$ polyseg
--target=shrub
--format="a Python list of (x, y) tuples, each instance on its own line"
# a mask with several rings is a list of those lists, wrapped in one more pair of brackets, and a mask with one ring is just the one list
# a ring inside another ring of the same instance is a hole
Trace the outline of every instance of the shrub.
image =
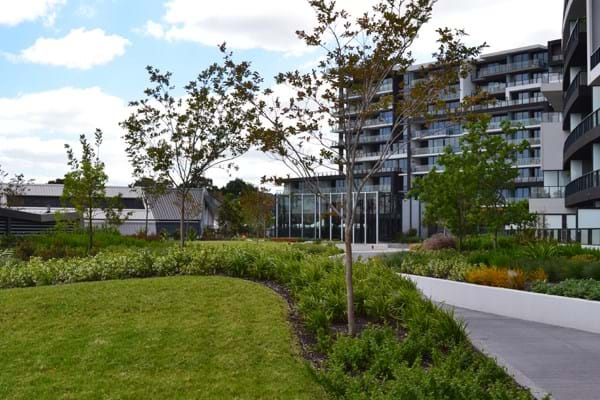
[(526, 274), (522, 269), (495, 268), (487, 267), (483, 268), (474, 269), (466, 273), (465, 280), (470, 283), (495, 287), (507, 288), (523, 290), (533, 282), (540, 281), (546, 281), (547, 277), (543, 270), (536, 270)]
[(435, 250), (450, 249), (455, 248), (455, 244), (454, 239), (449, 236), (442, 234), (436, 234), (431, 237), (423, 242), (423, 250)]
[(559, 254), (559, 245), (556, 243), (548, 241), (538, 241), (530, 243), (521, 250), (523, 256), (530, 258), (539, 259), (546, 259), (558, 256)]
[(386, 265), (404, 273), (452, 280), (463, 281), (467, 271), (475, 267), (468, 263), (464, 256), (452, 250), (446, 250), (442, 251), (426, 251), (408, 252), (400, 253), (384, 257), (382, 262)]
[(593, 280), (570, 280), (572, 279), (555, 284), (547, 283), (543, 282), (539, 282), (533, 285), (532, 291), (539, 293), (578, 298), (590, 300), (600, 300), (600, 282)]
[[(341, 260), (325, 256), (332, 250), (327, 246), (242, 243), (230, 244), (208, 243), (192, 244), (184, 248), (171, 246), (157, 256), (148, 249), (130, 249), (114, 251), (100, 251), (95, 257), (45, 260), (33, 257), (27, 264), (0, 268), (0, 288), (35, 286), (90, 281), (158, 276), (219, 274), (244, 278), (276, 281), (289, 288), (308, 330), (316, 335), (319, 349), (327, 355), (326, 367), (319, 372), (321, 379), (333, 394), (341, 397), (363, 399), (428, 398), (432, 395), (456, 399), (531, 399), (527, 392), (516, 387), (504, 372), (487, 359), (477, 354), (468, 344), (463, 326), (455, 322), (452, 315), (422, 298), (413, 283), (398, 276), (396, 272), (375, 261), (356, 263), (354, 273), (356, 315), (378, 324), (357, 337), (333, 336), (331, 330), (333, 322), (342, 323), (346, 320), (344, 270)], [(438, 262), (465, 265), (464, 259), (453, 251), (432, 252), (438, 255)], [(407, 332), (401, 343), (393, 329), (399, 327)], [(447, 276), (457, 268), (438, 267)]]

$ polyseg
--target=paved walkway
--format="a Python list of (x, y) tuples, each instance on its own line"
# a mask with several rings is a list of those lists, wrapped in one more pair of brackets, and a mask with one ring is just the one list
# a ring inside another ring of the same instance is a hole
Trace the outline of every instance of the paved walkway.
[[(456, 319), (463, 319), (467, 324), (467, 329), (473, 344), (485, 353), (493, 357), (510, 372), (521, 385), (531, 387), (537, 398), (542, 398), (544, 394), (550, 393), (555, 400), (600, 400), (600, 335), (574, 330), (509, 318), (463, 309), (455, 308)], [(595, 314), (589, 318), (599, 318)]]

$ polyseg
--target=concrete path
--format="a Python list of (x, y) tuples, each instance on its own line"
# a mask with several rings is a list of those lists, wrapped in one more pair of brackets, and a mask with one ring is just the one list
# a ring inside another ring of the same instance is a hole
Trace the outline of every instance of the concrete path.
[[(498, 316), (464, 309), (455, 308), (455, 318), (465, 320), (472, 343), (482, 351), (495, 359), (510, 372), (521, 385), (530, 387), (536, 397), (541, 398), (548, 393), (556, 400), (600, 400), (600, 335), (569, 329)], [(597, 314), (588, 316), (597, 319)]]
[[(410, 246), (402, 244), (353, 244), (353, 258), (356, 262), (359, 258), (366, 260), (375, 257), (382, 256), (387, 254), (408, 251)], [(344, 245), (338, 245), (338, 248), (344, 250)]]

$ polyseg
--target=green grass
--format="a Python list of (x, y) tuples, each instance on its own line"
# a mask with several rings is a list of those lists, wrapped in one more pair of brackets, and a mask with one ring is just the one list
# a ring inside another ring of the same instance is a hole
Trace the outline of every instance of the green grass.
[(174, 277), (166, 278), (88, 283), (62, 286), (4, 290), (0, 292), (0, 399), (316, 399), (325, 398), (324, 391), (316, 382), (310, 369), (301, 358), (287, 319), (287, 305), (277, 294), (258, 284), (225, 277)]

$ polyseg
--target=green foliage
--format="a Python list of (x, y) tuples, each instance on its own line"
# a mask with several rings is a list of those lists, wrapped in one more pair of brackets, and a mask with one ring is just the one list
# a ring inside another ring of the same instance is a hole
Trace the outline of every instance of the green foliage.
[(223, 55), (223, 63), (215, 63), (199, 73), (197, 77), (184, 86), (185, 95), (174, 94), (175, 87), (172, 83), (172, 74), (150, 66), (146, 67), (152, 86), (144, 91), (145, 98), (130, 103), (132, 114), (120, 124), (126, 131), (124, 138), (127, 144), (126, 151), (136, 177), (153, 176), (159, 181), (166, 181), (177, 190), (180, 211), (180, 238), (182, 247), (185, 241), (184, 221), (186, 207), (190, 200), (189, 191), (211, 169), (218, 166), (230, 168), (232, 160), (246, 152), (249, 146), (245, 136), (246, 131), (258, 118), (255, 110), (247, 105), (259, 89), (262, 79), (250, 69), (250, 63), (235, 63), (223, 44), (220, 48)]
[(532, 286), (532, 291), (539, 293), (561, 296), (571, 297), (597, 301), (600, 300), (600, 281), (592, 279), (583, 280), (573, 279), (569, 279), (556, 284), (540, 282)]
[(266, 233), (268, 226), (274, 222), (275, 200), (275, 196), (260, 188), (252, 188), (243, 191), (239, 199), (241, 215), (245, 224), (252, 228), (253, 233), (257, 237), (266, 237)]
[(85, 222), (88, 235), (87, 252), (91, 252), (93, 245), (93, 220), (98, 210), (102, 210), (105, 214), (108, 226), (118, 226), (128, 217), (122, 214), (123, 207), (121, 197), (106, 197), (106, 185), (108, 178), (105, 172), (105, 165), (99, 158), (100, 147), (102, 143), (102, 131), (97, 129), (94, 136), (94, 142), (90, 144), (85, 135), (80, 135), (81, 157), (78, 159), (70, 145), (64, 145), (67, 150), (68, 164), (72, 170), (65, 175), (62, 199), (65, 206), (73, 207)]
[(464, 256), (452, 250), (446, 250), (442, 251), (428, 251), (406, 252), (386, 256), (382, 259), (384, 264), (400, 272), (410, 274), (460, 281), (464, 281), (465, 276), (468, 271), (476, 267), (468, 262)]
[(468, 345), (463, 327), (455, 322), (450, 314), (422, 298), (412, 283), (398, 276), (395, 271), (375, 261), (355, 263), (355, 303), (357, 316), (407, 332), (401, 342), (389, 328), (371, 328), (359, 337), (334, 336), (331, 331), (331, 324), (343, 322), (346, 317), (344, 267), (339, 259), (325, 256), (334, 251), (328, 246), (302, 244), (242, 243), (202, 243), (185, 248), (173, 247), (156, 254), (144, 249), (101, 252), (94, 257), (43, 261), (37, 257), (22, 266), (0, 268), (0, 288), (50, 285), (101, 280), (183, 275), (220, 275), (276, 281), (288, 287), (296, 301), (307, 328), (317, 336), (319, 349), (328, 355), (329, 362), (319, 376), (333, 394), (345, 398), (398, 398), (407, 386), (420, 392), (437, 389), (436, 394), (448, 390), (459, 397), (468, 390), (475, 390), (478, 399), (528, 399), (526, 392), (516, 388), (506, 375), (490, 361), (479, 357)]
[[(83, 233), (53, 232), (46, 234), (34, 235), (16, 238), (13, 244), (15, 256), (19, 259), (26, 261), (33, 257), (41, 258), (46, 260), (50, 259), (63, 258), (84, 257), (87, 253), (88, 239), (87, 234)], [(115, 250), (131, 248), (156, 248), (167, 245), (156, 241), (152, 242), (131, 237), (123, 236), (113, 230), (108, 230), (104, 229), (95, 232), (94, 246), (91, 252), (94, 254), (101, 250)]]
[(236, 236), (242, 232), (242, 227), (243, 219), (239, 199), (232, 194), (226, 192), (221, 202), (218, 215), (218, 220), (221, 233), (228, 237)]
[[(449, 146), (439, 158), (438, 162), (441, 172), (436, 168), (429, 174), (415, 181), (414, 186), (409, 195), (425, 203), (425, 221), (430, 224), (439, 224), (450, 230), (458, 238), (458, 247), (460, 251), (464, 237), (484, 226), (496, 234), (506, 225), (515, 224), (521, 225), (524, 219), (530, 219), (528, 210), (521, 204), (508, 204), (501, 191), (510, 188), (519, 172), (513, 166), (519, 153), (527, 148), (528, 143), (514, 144), (506, 141), (501, 135), (486, 133), (490, 117), (485, 115), (471, 117), (471, 121), (467, 124), (468, 134), (460, 138), (460, 151), (456, 152)], [(504, 137), (514, 135), (515, 130), (507, 123), (503, 125)]]
[[(405, 354), (405, 344), (400, 344), (392, 331), (385, 328), (370, 328), (357, 339), (342, 338), (334, 344), (325, 374), (325, 382), (337, 398), (366, 399), (398, 399), (402, 400), (429, 399), (455, 400), (488, 399), (518, 400), (531, 398), (529, 394), (515, 387), (510, 388), (510, 381), (502, 370), (491, 361), (463, 345), (453, 346), (447, 354), (437, 350), (433, 352), (430, 359), (426, 360), (419, 358), (413, 360)], [(427, 369), (420, 366), (424, 363), (428, 364)]]

